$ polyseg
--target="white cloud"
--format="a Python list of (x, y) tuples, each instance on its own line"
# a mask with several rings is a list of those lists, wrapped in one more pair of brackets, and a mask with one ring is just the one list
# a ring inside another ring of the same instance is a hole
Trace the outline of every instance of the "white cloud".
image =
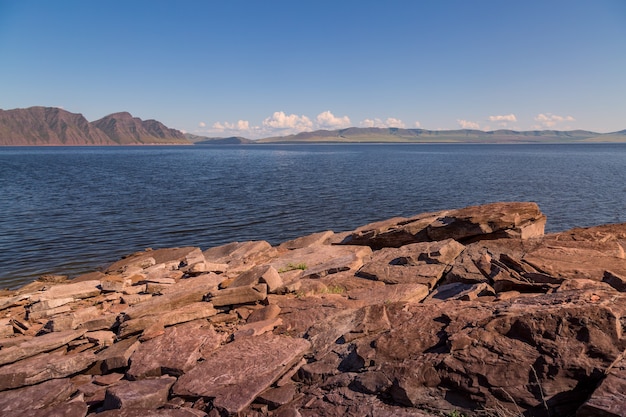
[(390, 117), (383, 121), (378, 118), (370, 119), (368, 118), (363, 120), (360, 124), (361, 127), (366, 127), (389, 128), (393, 127), (398, 128), (405, 128), (405, 124), (399, 119)]
[(338, 129), (348, 127), (350, 126), (351, 122), (348, 116), (339, 117), (335, 116), (329, 111), (325, 111), (317, 115), (316, 120), (317, 128)]
[(414, 124), (414, 127), (417, 128), (421, 128), (421, 123), (418, 121), (417, 120)]
[[(223, 122), (215, 122), (212, 126), (213, 129), (217, 131), (246, 131), (250, 130), (249, 122), (244, 120), (240, 120), (235, 123)], [(206, 126), (203, 122), (200, 127)]]
[(206, 127), (206, 123), (204, 122), (199, 122), (198, 126), (202, 128), (205, 127)]
[(288, 115), (281, 111), (273, 112), (273, 115), (263, 120), (262, 125), (266, 128), (277, 129), (281, 129), (301, 131), (309, 130), (313, 128), (313, 122), (305, 115), (300, 116), (293, 114)]
[(536, 127), (550, 128), (563, 123), (576, 121), (572, 116), (562, 116), (556, 115), (549, 113), (542, 114), (537, 115), (534, 120), (540, 124)]
[(469, 121), (461, 119), (457, 119), (457, 123), (460, 124), (458, 125), (464, 129), (480, 129), (480, 127), (478, 123), (477, 122)]
[(490, 116), (489, 115), (488, 120), (494, 122), (516, 122), (517, 120), (516, 116), (513, 114), (509, 114), (507, 115), (498, 115)]

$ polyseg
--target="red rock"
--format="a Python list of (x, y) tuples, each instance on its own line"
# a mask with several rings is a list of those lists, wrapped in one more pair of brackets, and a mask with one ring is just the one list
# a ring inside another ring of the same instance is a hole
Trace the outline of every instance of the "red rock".
[(543, 235), (546, 218), (535, 203), (517, 202), (507, 202), (468, 207), (461, 209), (422, 214), (409, 218), (396, 218), (367, 225), (355, 230), (343, 243), (367, 245), (375, 249), (386, 247), (398, 247), (413, 243), (451, 239), (466, 241), (500, 238), (516, 238), (527, 239)]
[(110, 373), (106, 375), (94, 375), (93, 378), (93, 383), (97, 385), (106, 386), (110, 385), (120, 380), (124, 377), (124, 374), (118, 373)]
[(358, 272), (359, 276), (392, 284), (406, 283), (421, 284), (433, 288), (443, 275), (445, 271), (454, 260), (463, 250), (464, 246), (453, 240), (446, 240), (439, 242), (428, 242), (411, 244), (396, 248), (385, 248), (374, 253), (371, 258)]
[(290, 365), (298, 361), (311, 345), (306, 340), (268, 334), (255, 337), (243, 338), (228, 344), (217, 350), (204, 361), (187, 373), (179, 378), (173, 388), (174, 395), (214, 398), (213, 405), (219, 409), (223, 409), (230, 413), (238, 413), (250, 404), (260, 393), (264, 391), (285, 372), (289, 369)]
[(311, 246), (286, 252), (272, 260), (271, 265), (280, 272), (286, 272), (293, 269), (302, 269), (298, 278), (308, 278), (306, 277), (318, 278), (344, 271), (351, 270), (355, 271), (363, 265), (364, 259), (371, 255), (371, 249), (360, 246), (339, 246), (322, 245), (318, 246)]
[(107, 388), (104, 403), (104, 410), (129, 408), (154, 409), (161, 407), (167, 402), (168, 398), (169, 390), (176, 380), (176, 377), (163, 377), (154, 379), (146, 379), (138, 381), (122, 381), (114, 385)]
[(192, 247), (184, 247), (180, 248), (172, 248), (152, 250), (147, 250), (143, 252), (137, 252), (114, 263), (107, 268), (106, 273), (112, 273), (123, 272), (131, 266), (138, 266), (142, 268), (146, 268), (156, 264), (160, 264), (173, 261), (179, 263), (184, 261), (186, 256), (194, 252), (198, 248)]
[(114, 343), (115, 339), (115, 333), (108, 331), (98, 331), (88, 332), (83, 336), (91, 342), (96, 344), (102, 347), (110, 346)]
[(218, 344), (222, 337), (216, 333), (212, 326), (206, 324), (206, 322), (196, 321), (167, 328), (164, 334), (141, 344), (131, 357), (131, 366), (126, 375), (131, 379), (135, 380), (150, 377), (156, 377), (166, 374), (174, 376), (179, 376), (193, 368), (201, 356), (200, 348), (206, 343)]
[(267, 297), (267, 284), (256, 284), (258, 285), (230, 288), (219, 290), (213, 290), (208, 293), (209, 301), (216, 307), (239, 304), (253, 303), (265, 300)]
[(259, 395), (256, 401), (261, 403), (268, 404), (272, 408), (276, 408), (289, 403), (292, 400), (296, 393), (296, 390), (294, 384), (288, 384), (283, 386), (275, 388), (271, 388), (264, 392)]
[(253, 266), (267, 261), (276, 255), (277, 251), (267, 241), (250, 241), (246, 242), (235, 242), (205, 250), (203, 253), (207, 262), (222, 264), (227, 264), (230, 271), (244, 271)]
[(53, 286), (42, 292), (32, 296), (31, 299), (42, 300), (69, 298), (79, 299), (93, 297), (98, 295), (101, 293), (99, 280), (93, 280), (91, 281), (84, 281), (65, 284), (61, 284)]
[(64, 402), (68, 400), (75, 390), (74, 386), (68, 378), (50, 380), (36, 385), (2, 392), (0, 396), (0, 414), (4, 415), (6, 411), (20, 411), (24, 413), (27, 410), (47, 408)]
[[(64, 404), (61, 404), (47, 408), (41, 409), (36, 409), (28, 410), (27, 416), (32, 417), (85, 417), (87, 413), (87, 405), (83, 402), (76, 401)], [(25, 415), (23, 410), (14, 410), (12, 411), (8, 411), (2, 415), (4, 417), (22, 417)]]
[(274, 304), (271, 304), (266, 306), (252, 312), (248, 317), (246, 321), (249, 323), (271, 319), (275, 318), (279, 315), (281, 310), (280, 307)]
[(626, 359), (623, 358), (611, 367), (608, 373), (598, 388), (593, 393), (589, 399), (576, 411), (576, 417), (592, 417), (596, 416), (609, 417), (622, 417), (626, 416)]
[(7, 365), (0, 368), (0, 391), (32, 385), (52, 379), (63, 378), (80, 372), (86, 369), (95, 362), (95, 356), (92, 351), (82, 352), (83, 353), (65, 355), (57, 353), (42, 354)]
[(198, 277), (185, 280), (181, 280), (178, 284), (171, 287), (171, 291), (164, 291), (162, 295), (153, 297), (151, 299), (132, 306), (124, 311), (125, 320), (135, 319), (150, 315), (157, 315), (167, 311), (173, 310), (189, 304), (202, 301), (204, 297), (214, 286), (214, 282), (210, 279), (200, 279)]
[(0, 351), (0, 365), (11, 363), (36, 355), (43, 352), (51, 351), (68, 343), (73, 340), (82, 336), (85, 332), (84, 330), (72, 331), (51, 333), (28, 340), (18, 345), (5, 348)]
[(54, 317), (46, 323), (46, 328), (54, 332), (59, 332), (72, 330), (76, 329), (86, 323), (101, 318), (103, 313), (102, 310), (94, 306), (89, 307), (85, 307), (71, 313)]
[(262, 283), (267, 284), (267, 289), (270, 294), (274, 292), (283, 285), (282, 279), (274, 267), (267, 265), (260, 265), (252, 268), (247, 271), (242, 273), (229, 284), (227, 288), (233, 288), (245, 286), (253, 286)]
[(111, 346), (99, 352), (96, 356), (98, 367), (103, 373), (111, 372), (113, 370), (127, 367), (130, 358), (133, 353), (139, 346), (140, 343), (136, 337), (119, 341)]
[(376, 249), (380, 249), (386, 247), (398, 247), (413, 243), (421, 242), (429, 240), (425, 232), (426, 227), (436, 220), (438, 216), (446, 212), (439, 212), (435, 213), (425, 213), (409, 218), (397, 217), (365, 225), (358, 228), (342, 242), (342, 244), (359, 245), (366, 245)]
[(451, 238), (457, 240), (480, 240), (504, 237), (518, 237), (522, 239), (527, 239), (544, 235), (546, 216), (542, 214), (536, 203), (522, 202), (500, 202), (485, 205), (468, 207), (448, 212), (427, 227), (428, 237), (433, 240), (441, 240)]
[(328, 240), (334, 236), (334, 232), (329, 230), (308, 235), (284, 242), (279, 245), (277, 249), (284, 249), (291, 250), (305, 248), (305, 247), (321, 245), (328, 241)]
[(352, 299), (363, 301), (369, 304), (379, 304), (395, 302), (411, 302), (416, 303), (421, 301), (428, 296), (429, 292), (428, 286), (421, 284), (397, 284), (395, 285), (390, 285), (374, 286), (367, 288), (352, 290), (348, 292), (348, 297)]
[(99, 417), (200, 417), (208, 415), (200, 410), (180, 408), (182, 409), (153, 409), (129, 408), (127, 409), (109, 410), (93, 415)]
[(270, 332), (276, 327), (282, 324), (282, 319), (278, 318), (274, 318), (265, 320), (252, 322), (240, 327), (238, 330), (233, 333), (233, 338), (238, 339), (244, 337), (251, 337), (258, 336), (265, 333)]

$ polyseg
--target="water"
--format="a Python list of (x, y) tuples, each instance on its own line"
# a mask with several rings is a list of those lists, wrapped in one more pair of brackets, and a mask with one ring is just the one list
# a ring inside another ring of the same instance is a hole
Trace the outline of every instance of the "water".
[(350, 230), (367, 223), (391, 217), (498, 201), (536, 201), (548, 218), (547, 231), (626, 221), (626, 144), (514, 145), (311, 144), (307, 145), (253, 145), (249, 146), (0, 148), (0, 287), (17, 287), (45, 273), (76, 274), (92, 271), (133, 252), (148, 247), (198, 246), (204, 249), (233, 241), (266, 240), (273, 244), (313, 232), (325, 230)]

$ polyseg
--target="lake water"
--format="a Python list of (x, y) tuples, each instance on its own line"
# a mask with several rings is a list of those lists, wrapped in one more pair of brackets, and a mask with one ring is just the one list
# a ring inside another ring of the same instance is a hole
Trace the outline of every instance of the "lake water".
[(305, 145), (241, 145), (237, 146), (0, 148), (0, 287), (17, 287), (47, 272), (72, 275), (97, 269), (125, 255), (149, 247), (199, 246), (203, 249), (233, 241), (266, 240), (272, 244), (322, 230), (347, 231), (367, 223), (396, 216), (409, 216), (423, 212), (500, 201), (536, 201), (548, 217), (547, 232), (606, 223), (626, 222), (626, 144), (526, 145), (309, 144)]

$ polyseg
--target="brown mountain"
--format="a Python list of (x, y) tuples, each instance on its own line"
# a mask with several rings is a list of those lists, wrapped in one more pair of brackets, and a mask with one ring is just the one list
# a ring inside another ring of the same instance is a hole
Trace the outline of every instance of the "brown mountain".
[(0, 110), (0, 145), (8, 146), (53, 145), (124, 145), (145, 144), (190, 143), (180, 131), (168, 128), (156, 120), (143, 120), (133, 117), (128, 113), (116, 113), (105, 117), (95, 122), (88, 122), (82, 114), (72, 113), (59, 108), (43, 107), (31, 107), (24, 109)]
[(109, 115), (92, 123), (92, 125), (104, 132), (110, 138), (118, 144), (125, 145), (141, 143), (145, 144), (164, 143), (188, 143), (183, 133), (177, 130), (168, 128), (161, 123), (155, 120), (149, 120), (143, 121), (127, 112), (121, 112)]
[(26, 109), (0, 110), (0, 145), (22, 146), (27, 145), (109, 145), (116, 144), (105, 133), (91, 125), (82, 114), (75, 114), (58, 108), (42, 107), (32, 107)]

